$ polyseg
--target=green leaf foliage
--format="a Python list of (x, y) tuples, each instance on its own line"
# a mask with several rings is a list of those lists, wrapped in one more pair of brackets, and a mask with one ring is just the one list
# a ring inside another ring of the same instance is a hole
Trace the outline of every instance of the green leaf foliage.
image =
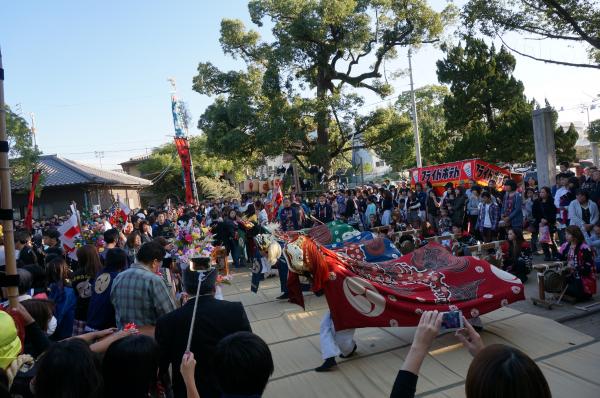
[(533, 130), (531, 116), (534, 104), (525, 98), (523, 84), (513, 76), (515, 65), (515, 58), (502, 47), (498, 52), (494, 46), (488, 47), (484, 41), (470, 37), (465, 37), (464, 42), (453, 48), (443, 47), (447, 57), (437, 62), (437, 72), (439, 81), (448, 85), (452, 95), (446, 96), (444, 103), (447, 130), (452, 134), (452, 147), (447, 154), (447, 160), (457, 160), (477, 157), (492, 162), (525, 162), (534, 158)]
[(471, 32), (477, 30), (493, 38), (502, 37), (507, 32), (516, 32), (537, 39), (550, 39), (561, 42), (566, 46), (570, 46), (574, 43), (582, 43), (588, 46), (590, 64), (574, 64), (570, 58), (558, 59), (548, 59), (537, 57), (533, 54), (514, 50), (527, 57), (545, 62), (563, 64), (582, 67), (600, 68), (600, 3), (596, 0), (469, 0), (463, 10), (462, 19), (467, 29)]
[(202, 176), (196, 179), (199, 197), (202, 199), (226, 199), (228, 200), (241, 198), (238, 190), (227, 182), (219, 179)]
[(225, 54), (246, 62), (246, 70), (223, 72), (209, 62), (200, 63), (192, 86), (198, 93), (217, 97), (200, 118), (199, 126), (206, 134), (210, 150), (228, 159), (243, 159), (252, 164), (263, 161), (266, 156), (288, 153), (305, 169), (311, 164), (319, 164), (330, 170), (333, 161), (356, 148), (374, 148), (390, 141), (403, 139), (405, 123), (399, 123), (400, 116), (390, 114), (393, 110), (375, 111), (366, 116), (357, 113), (363, 104), (360, 89), (369, 90), (383, 97), (391, 94), (391, 86), (382, 72), (385, 60), (397, 57), (401, 46), (418, 46), (437, 41), (445, 26), (456, 14), (456, 8), (451, 4), (442, 13), (434, 11), (424, 0), (251, 0), (248, 7), (252, 23), (260, 29), (266, 21), (271, 28), (270, 40), (262, 40), (257, 30), (247, 29), (241, 21), (228, 19), (222, 20), (220, 43)]
[(9, 161), (11, 169), (11, 181), (31, 181), (31, 173), (38, 161), (40, 153), (38, 149), (34, 147), (33, 142), (32, 132), (26, 120), (12, 111), (7, 105), (5, 108), (7, 134), (9, 145)]
[(587, 132), (588, 136), (588, 140), (591, 142), (596, 142), (596, 143), (600, 142), (600, 119), (598, 119), (591, 122), (589, 127), (588, 128)]
[[(447, 154), (452, 145), (452, 135), (446, 128), (446, 121), (443, 103), (445, 98), (451, 93), (446, 86), (434, 85), (429, 85), (415, 90), (415, 99), (417, 111), (417, 116), (421, 145), (421, 155), (423, 164), (438, 164), (446, 161)], [(412, 104), (410, 92), (405, 92), (399, 96), (396, 106), (405, 117), (410, 120), (412, 113)], [(415, 164), (415, 155), (412, 149), (415, 145), (411, 145), (411, 157), (405, 161), (407, 166)], [(411, 124), (411, 139), (413, 139), (412, 127)]]
[[(174, 143), (170, 143), (154, 149), (149, 158), (140, 163), (139, 168), (143, 175), (147, 178), (157, 181), (149, 189), (156, 195), (160, 197), (166, 197), (174, 194), (180, 198), (184, 197), (185, 189), (183, 179), (183, 169)], [(210, 179), (224, 178), (232, 183), (243, 179), (243, 169), (238, 162), (220, 158), (207, 150), (207, 139), (203, 136), (190, 137), (190, 149), (195, 176), (197, 180), (202, 177), (206, 177)]]
[(566, 131), (560, 126), (556, 129), (555, 134), (555, 138), (556, 158), (558, 162), (568, 161), (570, 163), (577, 161), (577, 154), (575, 145), (579, 137), (579, 134), (572, 122), (569, 127)]

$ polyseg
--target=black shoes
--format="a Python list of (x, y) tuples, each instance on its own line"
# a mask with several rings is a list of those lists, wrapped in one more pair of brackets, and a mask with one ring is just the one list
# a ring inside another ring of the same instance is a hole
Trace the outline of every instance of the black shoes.
[(331, 358), (327, 358), (323, 364), (315, 369), (316, 372), (324, 372), (329, 371), (336, 367), (337, 363), (334, 357), (329, 357)]
[[(337, 367), (337, 363), (334, 356), (329, 358), (325, 359), (324, 363), (320, 366), (315, 369), (316, 372), (324, 372), (332, 370), (336, 367)], [(347, 355), (340, 354), (340, 358), (344, 359), (352, 357), (356, 352), (357, 348), (357, 344), (354, 344), (354, 346), (351, 352)]]

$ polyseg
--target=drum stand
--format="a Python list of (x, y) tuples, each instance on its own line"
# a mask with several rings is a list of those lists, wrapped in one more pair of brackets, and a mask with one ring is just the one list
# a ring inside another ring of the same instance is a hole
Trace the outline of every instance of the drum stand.
[(539, 305), (551, 310), (553, 306), (560, 306), (564, 305), (561, 302), (567, 290), (567, 286), (566, 285), (558, 297), (558, 298), (547, 299), (546, 295), (544, 273), (547, 270), (552, 267), (557, 267), (561, 265), (562, 264), (558, 263), (553, 264), (536, 264), (532, 266), (537, 272), (539, 298), (532, 297), (531, 300), (534, 305)]

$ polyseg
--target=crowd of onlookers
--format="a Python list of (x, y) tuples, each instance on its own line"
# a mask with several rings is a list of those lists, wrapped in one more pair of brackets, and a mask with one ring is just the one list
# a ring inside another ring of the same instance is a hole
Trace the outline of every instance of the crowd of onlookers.
[[(64, 219), (57, 217), (37, 224), (33, 233), (20, 229), (15, 232), (19, 280), (17, 309), (9, 309), (7, 289), (2, 289), (4, 311), (0, 311), (0, 396), (45, 397), (226, 397), (261, 396), (275, 367), (267, 344), (253, 333), (242, 304), (216, 299), (218, 272), (200, 273), (177, 263), (173, 240), (180, 225), (192, 223), (212, 228), (217, 245), (223, 246), (236, 267), (253, 258), (254, 247), (248, 225), (263, 225), (276, 219), (285, 232), (340, 219), (360, 229), (393, 233), (414, 230), (423, 238), (447, 234), (466, 245), (506, 238), (504, 266), (524, 280), (528, 252), (537, 252), (540, 247), (547, 259), (560, 258), (570, 267), (568, 294), (583, 300), (595, 293), (595, 250), (600, 247), (600, 233), (597, 202), (600, 197), (600, 171), (590, 168), (582, 178), (574, 177), (565, 166), (554, 187), (539, 187), (533, 178), (519, 185), (510, 179), (480, 187), (474, 181), (436, 191), (431, 185), (395, 186), (386, 180), (382, 186), (371, 185), (342, 192), (329, 192), (310, 199), (294, 194), (284, 198), (276, 208), (274, 199), (244, 196), (241, 200), (205, 200), (197, 206), (160, 207), (132, 212), (127, 223), (114, 227), (109, 224), (110, 214), (97, 215), (81, 220), (84, 231), (98, 231), (94, 242), (82, 242), (73, 257), (64, 252), (57, 228)], [(550, 397), (548, 386), (537, 365), (523, 353), (511, 347), (494, 345), (485, 349), (477, 332), (468, 325), (456, 335), (475, 357), (466, 380), (467, 397), (485, 397), (492, 388), (499, 397)], [(396, 380), (391, 397), (414, 396), (419, 367), (440, 327), (440, 313), (424, 313), (410, 352)], [(193, 317), (195, 321), (189, 348), (188, 334)]]

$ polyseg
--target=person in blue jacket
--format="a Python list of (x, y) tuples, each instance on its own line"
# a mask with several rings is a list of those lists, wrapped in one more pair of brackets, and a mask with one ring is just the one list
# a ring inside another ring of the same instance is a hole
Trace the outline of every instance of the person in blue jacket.
[(91, 288), (92, 294), (88, 308), (88, 314), (86, 327), (86, 331), (96, 331), (116, 327), (115, 310), (110, 299), (110, 294), (115, 277), (127, 266), (128, 262), (127, 252), (120, 248), (114, 248), (107, 251), (104, 268), (92, 279)]
[(54, 341), (58, 341), (72, 336), (76, 302), (77, 300), (75, 292), (69, 283), (69, 276), (70, 270), (64, 257), (62, 256), (55, 256), (47, 262), (47, 273), (49, 284), (48, 298), (54, 302), (55, 306), (53, 314), (57, 320), (57, 326), (55, 332), (49, 337)]

